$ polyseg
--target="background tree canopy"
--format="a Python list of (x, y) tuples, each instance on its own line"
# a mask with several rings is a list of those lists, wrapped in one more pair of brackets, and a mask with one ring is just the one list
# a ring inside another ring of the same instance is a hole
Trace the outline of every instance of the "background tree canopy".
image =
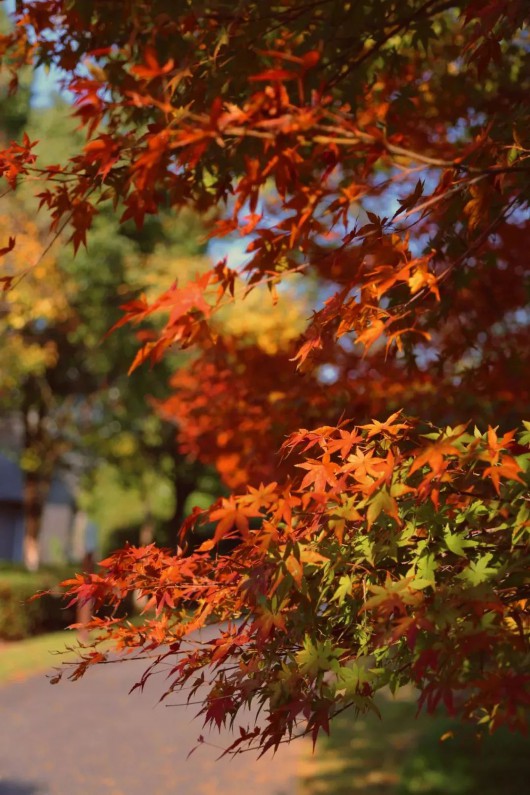
[[(159, 662), (172, 658), (168, 693), (185, 686), (200, 697), (206, 724), (239, 726), (232, 750), (276, 747), (301, 729), (316, 737), (345, 706), (369, 711), (377, 689), (411, 683), (419, 689), (419, 705), (432, 712), (441, 703), (450, 712), (493, 729), (501, 723), (524, 729), (530, 695), (528, 661), (528, 461), (529, 271), (526, 261), (530, 185), (528, 4), (524, 0), (479, 2), (313, 0), (264, 5), (252, 2), (28, 2), (18, 4), (14, 30), (2, 37), (0, 50), (15, 91), (21, 64), (54, 66), (73, 98), (72, 112), (85, 136), (64, 164), (44, 160), (30, 134), (3, 148), (0, 167), (7, 188), (34, 183), (53, 235), (69, 234), (81, 271), (105, 217), (128, 239), (127, 230), (201, 215), (211, 235), (245, 242), (245, 261), (191, 270), (173, 284), (156, 255), (141, 261), (146, 293), (126, 297), (115, 328), (141, 340), (131, 365), (134, 379), (147, 363), (171, 367), (171, 395), (156, 402), (159, 415), (178, 424), (181, 452), (216, 469), (232, 493), (185, 520), (177, 553), (150, 546), (124, 549), (102, 562), (102, 572), (67, 582), (72, 600), (117, 604), (137, 588), (157, 611), (141, 628), (95, 616), (89, 626), (124, 648), (160, 650)], [(106, 651), (85, 651), (72, 676), (105, 659)], [(241, 710), (252, 701), (263, 707), (257, 724), (248, 726)], [(18, 273), (2, 277), (9, 296), (21, 288)], [(217, 625), (211, 640), (200, 641), (194, 632), (208, 623)], [(9, 234), (3, 256), (14, 257), (20, 242)], [(167, 356), (189, 350), (186, 367)], [(119, 257), (105, 269), (112, 281)], [(100, 327), (95, 311), (86, 328)], [(214, 538), (196, 541), (211, 526)]]

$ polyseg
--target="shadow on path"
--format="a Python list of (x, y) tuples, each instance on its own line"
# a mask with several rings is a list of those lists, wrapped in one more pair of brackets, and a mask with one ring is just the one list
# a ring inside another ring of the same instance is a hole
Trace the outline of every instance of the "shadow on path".
[(331, 724), (331, 735), (317, 745), (318, 752), (306, 765), (299, 795), (410, 795), (520, 795), (527, 792), (530, 779), (530, 741), (528, 737), (502, 730), (479, 739), (471, 726), (464, 726), (443, 716), (415, 716), (416, 706), (412, 692), (404, 692), (400, 698), (382, 697), (378, 701), (383, 720), (372, 714), (355, 720), (353, 714), (344, 713)]
[(41, 785), (37, 783), (19, 781), (17, 780), (4, 780), (0, 780), (0, 795), (45, 795), (45, 791)]

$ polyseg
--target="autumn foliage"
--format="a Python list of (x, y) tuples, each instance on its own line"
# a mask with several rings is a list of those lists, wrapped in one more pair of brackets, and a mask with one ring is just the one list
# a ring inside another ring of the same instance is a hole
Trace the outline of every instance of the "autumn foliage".
[[(123, 223), (143, 224), (146, 215), (191, 208), (207, 217), (213, 238), (245, 239), (247, 256), (240, 266), (225, 260), (177, 285), (162, 285), (158, 299), (136, 299), (123, 307), (123, 320), (141, 340), (133, 367), (155, 364), (169, 349), (188, 348), (193, 361), (172, 378), (173, 395), (157, 409), (176, 423), (182, 452), (216, 466), (232, 494), (206, 511), (194, 511), (180, 531), (179, 551), (128, 547), (101, 563), (101, 572), (67, 582), (71, 599), (116, 606), (137, 588), (157, 611), (140, 629), (115, 618), (94, 618), (90, 626), (125, 650), (158, 653), (143, 682), (161, 661), (171, 661), (168, 694), (180, 689), (201, 700), (206, 724), (240, 727), (232, 749), (275, 747), (301, 730), (316, 735), (347, 704), (365, 712), (379, 687), (414, 683), (421, 707), (445, 709), (493, 728), (501, 724), (524, 729), (530, 694), (527, 602), (530, 512), (528, 505), (529, 407), (528, 289), (529, 112), (528, 4), (522, 0), (478, 2), (300, 0), (275, 4), (122, 0), (118, 2), (20, 2), (14, 31), (2, 38), (0, 49), (16, 90), (17, 68), (27, 62), (55, 65), (74, 98), (73, 112), (86, 132), (86, 144), (65, 168), (37, 161), (28, 137), (0, 152), (0, 172), (12, 190), (19, 180), (34, 180), (54, 235), (68, 229), (74, 249), (90, 242), (90, 226), (100, 204), (112, 202)], [(278, 333), (276, 344), (265, 344), (256, 329), (222, 322), (227, 312), (243, 312), (258, 290), (269, 307), (298, 305), (305, 314), (300, 333)], [(72, 676), (105, 659), (105, 651), (86, 651)], [(246, 726), (245, 705), (263, 706), (256, 725)], [(160, 333), (144, 332), (143, 323), (154, 315), (163, 319)], [(228, 540), (238, 541), (227, 554), (218, 548)], [(213, 538), (200, 541), (205, 526), (213, 527)]]

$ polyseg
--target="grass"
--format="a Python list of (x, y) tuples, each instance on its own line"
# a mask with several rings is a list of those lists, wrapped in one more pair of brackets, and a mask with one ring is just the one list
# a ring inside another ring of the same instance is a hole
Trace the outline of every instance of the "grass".
[[(6, 682), (23, 679), (35, 674), (50, 672), (64, 662), (76, 659), (77, 631), (64, 629), (52, 633), (42, 634), (19, 641), (0, 642), (0, 686)], [(134, 625), (140, 626), (146, 616), (134, 615), (128, 617), (128, 621)], [(105, 640), (99, 648), (110, 648), (110, 642)], [(67, 647), (74, 647), (74, 651), (65, 651)]]
[(56, 655), (54, 652), (63, 651), (66, 646), (73, 646), (76, 642), (76, 633), (68, 630), (62, 630), (57, 632), (40, 635), (21, 641), (10, 642), (0, 645), (0, 685), (13, 680), (22, 679), (33, 674), (50, 671), (68, 657), (72, 660), (74, 653)]
[[(299, 795), (419, 795), (520, 795), (527, 790), (530, 773), (530, 742), (528, 738), (502, 731), (479, 742), (472, 727), (463, 727), (444, 717), (423, 716), (415, 718), (415, 705), (410, 691), (395, 701), (390, 695), (380, 699), (378, 705), (384, 718), (380, 720), (374, 714), (355, 720), (353, 715), (344, 712), (331, 726), (331, 736), (318, 743), (315, 755), (309, 759), (302, 773)], [(442, 743), (440, 738), (449, 731), (454, 733)]]

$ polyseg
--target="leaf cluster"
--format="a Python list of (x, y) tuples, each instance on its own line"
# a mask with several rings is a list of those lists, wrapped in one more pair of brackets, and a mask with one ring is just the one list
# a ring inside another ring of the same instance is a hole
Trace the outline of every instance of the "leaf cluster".
[[(373, 698), (378, 689), (413, 683), (418, 691), (418, 706), (432, 712), (442, 703), (449, 712), (494, 728), (503, 724), (523, 728), (529, 696), (528, 655), (528, 580), (530, 515), (527, 496), (530, 454), (521, 450), (514, 434), (469, 433), (465, 426), (425, 432), (414, 421), (394, 414), (384, 423), (374, 422), (358, 428), (324, 427), (312, 432), (302, 431), (289, 438), (285, 449), (303, 448), (302, 475), (295, 480), (252, 487), (238, 497), (223, 498), (208, 511), (196, 511), (181, 534), (184, 545), (193, 525), (215, 522), (215, 534), (193, 553), (172, 555), (155, 547), (126, 548), (102, 562), (102, 574), (78, 576), (66, 584), (72, 601), (118, 605), (137, 588), (157, 614), (138, 627), (116, 619), (94, 618), (90, 625), (104, 639), (111, 636), (122, 649), (156, 655), (140, 686), (163, 664), (171, 666), (165, 698), (183, 689), (189, 701), (199, 697), (206, 726), (238, 726), (241, 731), (230, 750), (274, 747), (299, 733), (328, 731), (330, 718), (349, 704), (361, 713), (374, 708)], [(85, 652), (70, 674), (75, 678), (100, 657)], [(243, 710), (252, 703), (259, 705), (257, 725), (246, 726)], [(219, 554), (220, 541), (237, 537), (239, 544), (227, 555)]]

